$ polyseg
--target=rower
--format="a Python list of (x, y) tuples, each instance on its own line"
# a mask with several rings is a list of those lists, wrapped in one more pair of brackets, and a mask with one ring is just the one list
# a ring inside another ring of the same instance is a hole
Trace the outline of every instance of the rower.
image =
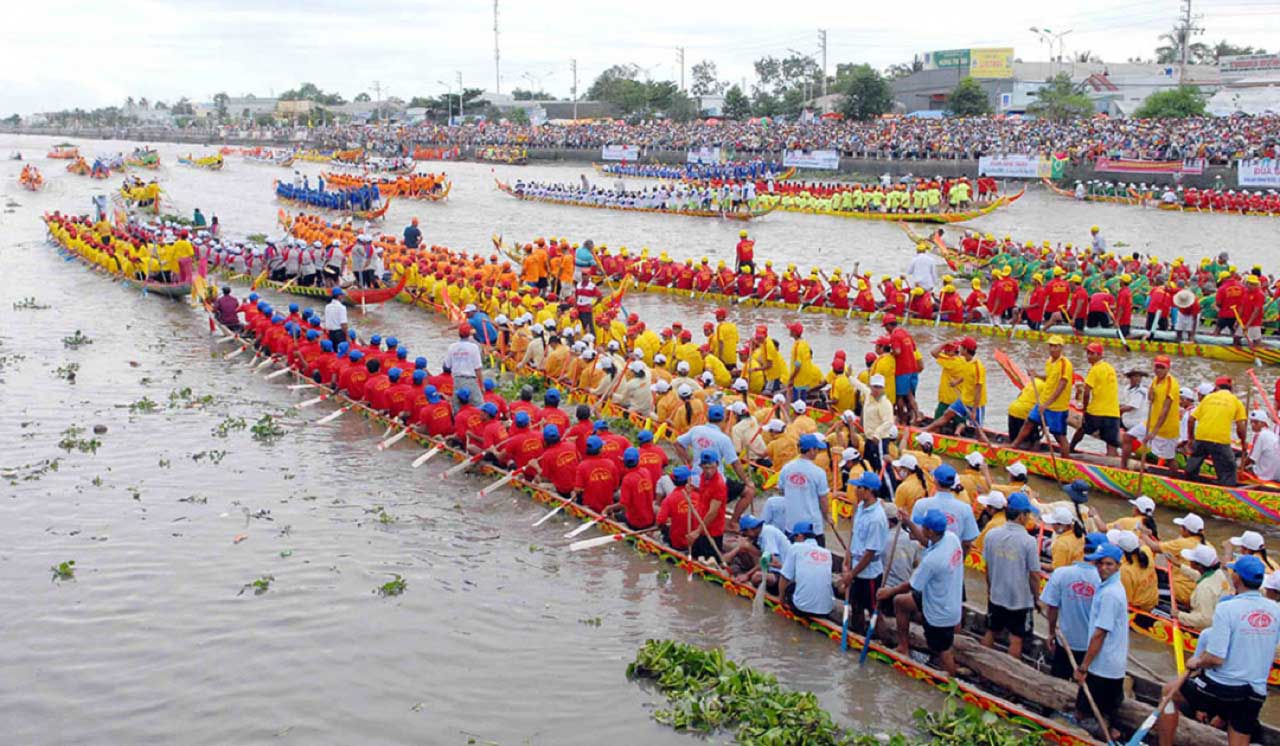
[[(1095, 565), (1082, 559), (1051, 572), (1040, 594), (1048, 626), (1046, 644), (1052, 656), (1051, 675), (1066, 680), (1071, 680), (1073, 667), (1067, 657), (1072, 655), (1077, 666), (1082, 662), (1089, 643), (1089, 616), (1092, 603), (1101, 580)], [(1106, 541), (1106, 537), (1099, 534), (1088, 534), (1085, 544), (1087, 553), (1091, 554)], [(1068, 645), (1064, 647), (1057, 633), (1059, 628)]]
[(1280, 641), (1280, 605), (1258, 593), (1266, 575), (1265, 568), (1258, 558), (1246, 555), (1231, 563), (1233, 595), (1219, 603), (1212, 620), (1213, 633), (1202, 636), (1196, 655), (1185, 662), (1190, 676), (1166, 685), (1164, 690), (1178, 710), (1163, 712), (1157, 725), (1161, 746), (1172, 746), (1178, 727), (1180, 714), (1210, 720), (1219, 718), (1226, 722), (1229, 746), (1246, 746), (1258, 728), (1258, 714), (1267, 697), (1267, 683), (1276, 646)]
[(1120, 581), (1119, 566), (1123, 553), (1120, 548), (1110, 544), (1103, 544), (1090, 554), (1085, 555), (1084, 560), (1095, 563), (1100, 581), (1089, 614), (1089, 638), (1085, 655), (1076, 670), (1075, 679), (1082, 687), (1077, 696), (1076, 707), (1077, 718), (1084, 719), (1091, 711), (1085, 691), (1086, 686), (1102, 717), (1110, 727), (1110, 733), (1105, 734), (1108, 740), (1119, 740), (1119, 733), (1115, 728), (1115, 717), (1124, 698), (1123, 684), (1126, 673), (1129, 645), (1129, 618), (1127, 600), (1124, 588)]
[[(732, 438), (721, 429), (725, 416), (725, 408), (719, 404), (714, 404), (707, 408), (707, 423), (696, 425), (679, 436), (676, 442), (683, 449), (682, 454), (687, 465), (701, 464), (702, 454), (709, 451), (717, 454), (718, 473), (723, 476), (725, 465), (731, 467), (737, 479), (726, 479), (727, 501), (733, 504), (733, 517), (735, 521), (750, 510), (756, 493), (755, 488), (740, 459)], [(691, 478), (695, 487), (700, 487), (700, 477), (696, 474)]]
[(1222, 571), (1216, 550), (1210, 544), (1201, 544), (1190, 548), (1181, 550), (1180, 555), (1185, 563), (1180, 572), (1196, 578), (1195, 587), (1189, 601), (1189, 609), (1180, 610), (1178, 614), (1179, 621), (1183, 624), (1195, 628), (1207, 628), (1213, 621), (1215, 608), (1222, 596), (1230, 591), (1230, 582)]
[(995, 634), (1007, 630), (1009, 637), (1008, 653), (1015, 659), (1021, 658), (1023, 641), (1033, 630), (1033, 617), (1036, 595), (1040, 585), (1040, 565), (1036, 541), (1027, 532), (1023, 522), (1027, 513), (1035, 511), (1028, 497), (1022, 493), (1015, 493), (1009, 497), (1005, 510), (1005, 523), (988, 534), (984, 544), (983, 555), (986, 565), (986, 582), (988, 597), (988, 625), (981, 644), (994, 648)]
[(1086, 348), (1087, 358), (1091, 366), (1084, 380), (1082, 407), (1084, 411), (1082, 426), (1075, 431), (1068, 448), (1073, 451), (1086, 435), (1095, 435), (1105, 443), (1107, 456), (1116, 456), (1120, 445), (1120, 415), (1118, 382), (1114, 368), (1104, 360), (1104, 348), (1099, 342), (1092, 342)]
[(419, 218), (413, 217), (409, 226), (404, 229), (403, 236), (403, 241), (405, 248), (412, 250), (419, 248), (422, 238), (422, 233), (419, 227)]
[(641, 465), (639, 448), (629, 447), (622, 454), (622, 463), (626, 471), (620, 483), (618, 502), (606, 507), (604, 512), (606, 516), (615, 517), (620, 513), (627, 526), (633, 531), (647, 529), (654, 525), (655, 482), (648, 468)]
[(656, 518), (666, 544), (679, 551), (688, 552), (690, 547), (689, 536), (697, 525), (691, 510), (692, 498), (687, 488), (690, 472), (688, 467), (681, 465), (672, 470), (670, 477), (674, 486), (663, 499)]
[(831, 578), (832, 554), (816, 541), (815, 525), (808, 521), (800, 521), (794, 524), (792, 531), (792, 543), (780, 573), (779, 592), (784, 604), (796, 615), (807, 618), (826, 617), (834, 607)]
[[(767, 587), (777, 587), (780, 571), (790, 551), (791, 544), (784, 532), (775, 525), (748, 513), (739, 519), (739, 529), (740, 537), (734, 547), (725, 554), (725, 560), (735, 572), (735, 578), (738, 582), (756, 586), (760, 583), (762, 571), (768, 571)], [(762, 570), (760, 562), (765, 557), (767, 570)]]
[[(971, 507), (958, 499), (952, 491), (957, 475), (954, 468), (945, 463), (932, 470), (932, 476), (937, 489), (934, 495), (917, 500), (910, 513), (910, 522), (919, 526), (922, 519), (930, 511), (937, 510), (943, 513), (947, 520), (946, 530), (955, 534), (966, 554), (979, 533), (976, 521)], [(917, 538), (923, 540), (923, 536), (917, 533)]]
[(1045, 383), (1041, 393), (1018, 434), (1010, 445), (1011, 449), (1019, 449), (1030, 436), (1032, 422), (1044, 424), (1057, 443), (1064, 458), (1069, 455), (1066, 438), (1068, 409), (1070, 404), (1073, 369), (1071, 363), (1061, 352), (1065, 341), (1060, 335), (1053, 335), (1048, 339), (1049, 357), (1045, 365)]
[(848, 589), (846, 597), (851, 604), (851, 625), (856, 632), (863, 634), (866, 628), (866, 615), (874, 610), (876, 589), (883, 586), (883, 555), (887, 547), (889, 528), (885, 513), (878, 496), (881, 489), (881, 480), (875, 473), (865, 472), (850, 483), (854, 487), (857, 506), (854, 514), (849, 544), (849, 557), (841, 576), (840, 585)]
[(1231, 390), (1232, 382), (1231, 377), (1221, 376), (1215, 380), (1216, 390), (1204, 397), (1192, 412), (1188, 421), (1187, 438), (1194, 443), (1192, 454), (1187, 460), (1185, 475), (1187, 479), (1199, 480), (1202, 464), (1207, 458), (1212, 459), (1218, 485), (1232, 487), (1237, 486), (1235, 455), (1231, 447), (1231, 432), (1233, 423), (1241, 444), (1247, 444), (1245, 407)]
[(910, 620), (917, 614), (923, 614), (925, 638), (929, 649), (941, 658), (944, 670), (953, 677), (957, 671), (953, 650), (955, 628), (962, 620), (964, 577), (964, 553), (956, 536), (948, 529), (948, 515), (937, 508), (926, 511), (918, 520), (918, 533), (925, 546), (918, 566), (907, 581), (884, 588), (877, 593), (877, 601), (893, 600), (898, 636), (898, 653), (905, 657), (910, 655)]

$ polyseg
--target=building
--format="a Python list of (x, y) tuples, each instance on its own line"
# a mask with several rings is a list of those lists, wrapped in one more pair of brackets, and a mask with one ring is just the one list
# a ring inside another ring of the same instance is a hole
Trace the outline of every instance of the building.
[[(999, 114), (1024, 114), (1046, 80), (1065, 72), (1094, 102), (1095, 111), (1114, 116), (1131, 115), (1151, 93), (1173, 89), (1184, 83), (1198, 87), (1208, 96), (1217, 91), (1222, 80), (1217, 67), (1190, 64), (1186, 69), (1186, 80), (1181, 80), (1179, 65), (1127, 63), (1077, 62), (1026, 62), (1012, 61), (1008, 77), (975, 79), (988, 95), (992, 110)], [(896, 109), (902, 113), (944, 110), (951, 91), (969, 73), (966, 68), (925, 69), (891, 82)]]

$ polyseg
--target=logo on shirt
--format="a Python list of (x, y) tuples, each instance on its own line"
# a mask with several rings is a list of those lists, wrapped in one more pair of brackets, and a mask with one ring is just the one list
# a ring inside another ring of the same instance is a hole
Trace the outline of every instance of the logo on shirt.
[(1096, 594), (1096, 589), (1092, 584), (1085, 581), (1077, 581), (1071, 584), (1070, 589), (1076, 596), (1083, 598), (1091, 598)]
[(1275, 620), (1271, 614), (1262, 610), (1256, 610), (1248, 615), (1245, 620), (1250, 626), (1256, 630), (1264, 630), (1268, 629), (1273, 625)]
[(704, 436), (700, 436), (695, 439), (695, 443), (700, 451), (709, 449), (712, 445), (711, 439)]
[(789, 483), (796, 486), (805, 486), (807, 483), (807, 478), (803, 475), (799, 473), (792, 473), (788, 478)]
[(813, 550), (808, 553), (808, 555), (811, 561), (819, 563), (822, 562), (829, 561), (829, 557), (825, 552), (818, 550)]
[(956, 549), (952, 555), (949, 562), (949, 566), (953, 568), (959, 566), (963, 561), (963, 553), (961, 549)]

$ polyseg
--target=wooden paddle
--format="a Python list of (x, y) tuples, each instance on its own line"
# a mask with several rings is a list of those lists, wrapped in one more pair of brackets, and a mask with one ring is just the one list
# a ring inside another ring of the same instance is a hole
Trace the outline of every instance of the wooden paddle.
[(638, 536), (650, 533), (657, 530), (657, 525), (643, 530), (631, 532), (623, 532), (590, 539), (577, 541), (569, 545), (569, 551), (575, 552), (624, 540), (632, 536)]
[(1173, 644), (1175, 660), (1178, 673), (1185, 677), (1186, 671), (1183, 635), (1180, 622), (1175, 589), (1173, 579), (1173, 573), (1180, 571), (1179, 567), (1173, 563), (1171, 557), (1165, 552), (1166, 561), (1170, 564), (1168, 569), (1171, 612), (1171, 621), (1173, 625)]
[[(1083, 691), (1094, 716), (1100, 725), (1102, 733), (1108, 746), (1112, 746), (1115, 742), (1110, 735), (1110, 728), (1097, 705), (1087, 683), (1081, 683), (1080, 686)], [(1076, 661), (1063, 631), (1060, 627), (1056, 629), (1057, 643), (1065, 646), (1066, 656), (1070, 663), (1073, 675), (1077, 673), (1078, 669)]]
[(1161, 713), (1171, 701), (1173, 696), (1181, 687), (1189, 674), (1184, 673), (1179, 678), (1169, 692), (1163, 696), (1159, 702), (1127, 742), (1126, 746), (1140, 746), (1156, 723)]
[(1255, 367), (1261, 367), (1262, 364), (1257, 352), (1256, 343), (1248, 335), (1247, 329), (1237, 308), (1233, 308), (1234, 315), (1240, 328), (1241, 333), (1245, 338), (1249, 345)]
[(330, 414), (315, 421), (314, 424), (320, 425), (321, 424), (326, 424), (337, 419), (351, 409), (353, 405), (346, 405), (336, 410)]

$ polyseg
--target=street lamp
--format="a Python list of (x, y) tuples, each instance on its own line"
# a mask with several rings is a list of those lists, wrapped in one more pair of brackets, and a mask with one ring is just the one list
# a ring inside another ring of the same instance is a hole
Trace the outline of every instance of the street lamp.
[[(1051, 67), (1051, 73), (1056, 74), (1057, 70), (1056, 63), (1061, 61), (1064, 51), (1063, 37), (1072, 33), (1072, 29), (1055, 34), (1050, 28), (1041, 28), (1032, 26), (1030, 29), (1033, 33), (1037, 34), (1041, 42), (1045, 44), (1048, 48)], [(1053, 49), (1055, 42), (1059, 49), (1056, 61), (1054, 56)]]

